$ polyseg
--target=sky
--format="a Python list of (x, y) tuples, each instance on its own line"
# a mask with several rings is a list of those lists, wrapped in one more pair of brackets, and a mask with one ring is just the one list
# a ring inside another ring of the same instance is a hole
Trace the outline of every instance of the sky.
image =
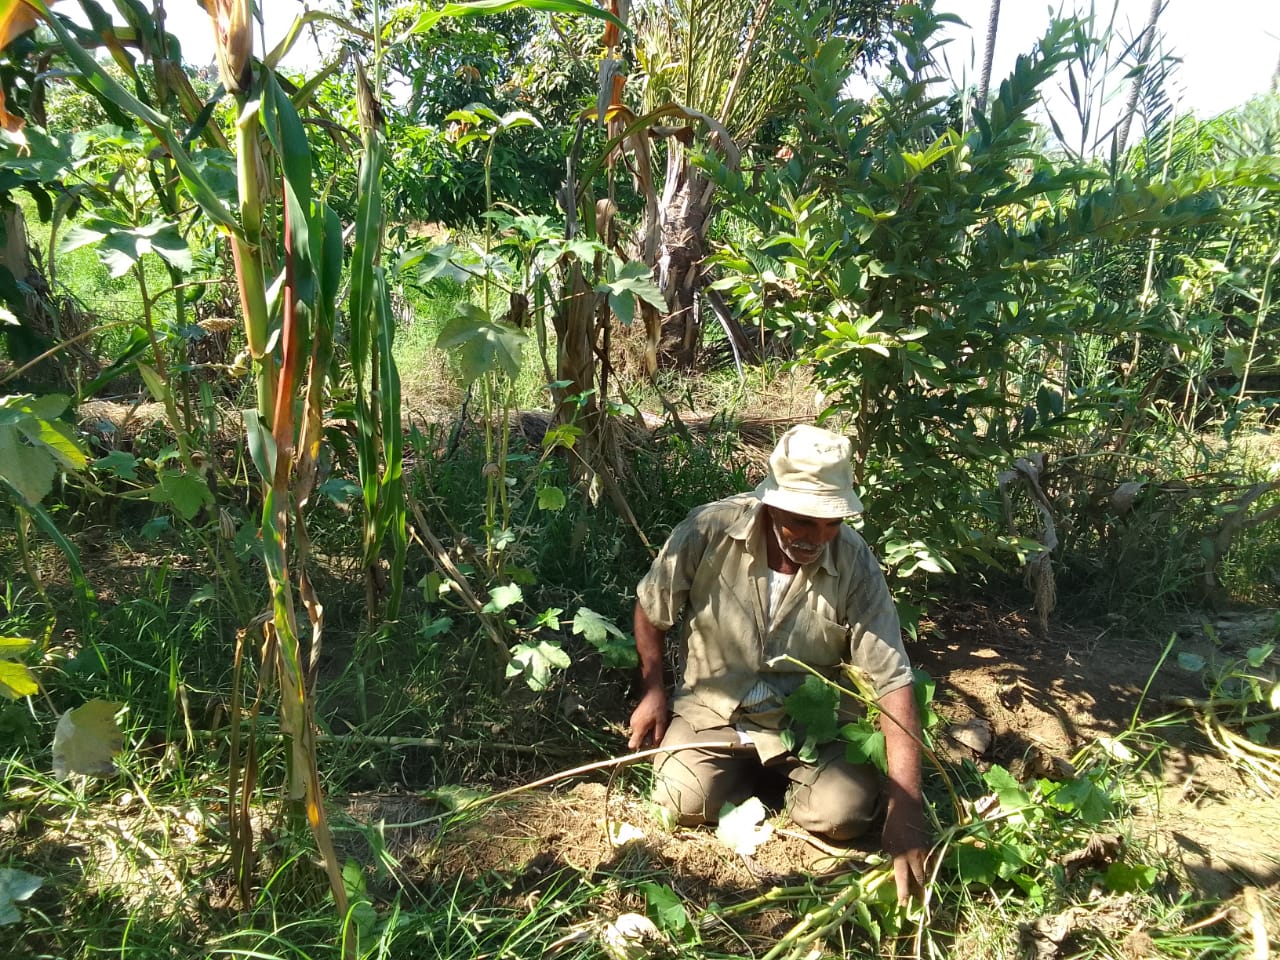
[[(1280, 58), (1280, 0), (1169, 0), (1159, 19), (1166, 52), (1182, 59), (1172, 78), (1171, 100), (1182, 100), (1179, 112), (1192, 111), (1202, 118), (1212, 117), (1268, 89)], [(1009, 73), (1018, 54), (1029, 52), (1048, 24), (1051, 10), (1088, 8), (1088, 0), (1067, 0), (1050, 4), (1042, 0), (1002, 0), (991, 85)], [(964, 68), (977, 81), (991, 0), (937, 0), (937, 10), (955, 13), (969, 25), (948, 31), (954, 40), (946, 50), (954, 72)], [(1115, 0), (1118, 7), (1117, 27), (1122, 36), (1132, 37), (1144, 28), (1150, 11), (1150, 0)], [(1110, 15), (1113, 0), (1095, 0), (1099, 17)]]
[[(1193, 111), (1202, 118), (1214, 116), (1267, 89), (1280, 58), (1280, 0), (1168, 0), (1160, 19), (1166, 52), (1182, 58), (1174, 73), (1171, 96), (1180, 111)], [(1029, 52), (1048, 24), (1051, 10), (1086, 8), (1091, 0), (1002, 0), (992, 85), (1008, 74), (1018, 54)], [(978, 74), (991, 0), (936, 0), (936, 10), (957, 14), (969, 26), (950, 28), (946, 55), (954, 77), (965, 75), (974, 83)], [(165, 0), (169, 28), (182, 40), (185, 59), (193, 65), (205, 65), (213, 60), (212, 34), (207, 15), (195, 0)], [(1150, 0), (1094, 0), (1100, 16), (1111, 12), (1113, 1), (1118, 7), (1117, 25), (1122, 36), (1133, 36), (1144, 27), (1149, 14)], [(293, 17), (304, 8), (302, 0), (260, 0), (267, 13), (265, 33), (269, 47), (283, 37)]]

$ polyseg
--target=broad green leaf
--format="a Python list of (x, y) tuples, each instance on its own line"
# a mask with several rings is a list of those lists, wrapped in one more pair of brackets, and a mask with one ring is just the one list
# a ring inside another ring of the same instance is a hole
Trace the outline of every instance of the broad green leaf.
[(1271, 656), (1275, 649), (1273, 644), (1265, 644), (1265, 645), (1250, 647), (1245, 654), (1250, 666), (1255, 669), (1261, 668)]
[(156, 486), (151, 488), (150, 497), (154, 502), (170, 505), (181, 518), (188, 521), (192, 520), (204, 505), (212, 506), (214, 502), (213, 495), (203, 477), (178, 470), (161, 472)]
[(643, 300), (660, 310), (666, 310), (666, 300), (653, 280), (651, 268), (642, 262), (634, 261), (625, 264), (620, 268), (612, 281), (599, 283), (596, 288), (597, 292), (607, 293), (611, 308), (622, 324), (629, 326), (634, 318), (635, 298)]
[(583, 436), (584, 432), (582, 428), (572, 424), (560, 424), (547, 431), (543, 438), (542, 446), (547, 449), (561, 446), (571, 450), (579, 437)]
[(363, 870), (359, 863), (352, 859), (348, 859), (344, 864), (341, 871), (341, 878), (348, 897), (354, 900), (362, 898), (367, 895), (367, 885)]
[(87, 245), (98, 244), (98, 254), (114, 279), (123, 276), (147, 253), (155, 253), (172, 266), (182, 270), (192, 269), (193, 261), (189, 247), (175, 224), (160, 220), (138, 227), (101, 217), (91, 217), (67, 230), (63, 235), (59, 244), (59, 252), (68, 252)]
[[(145, 540), (155, 540), (173, 528), (168, 516), (158, 516), (150, 519), (140, 528), (139, 533)], [(252, 533), (253, 529), (249, 525), (245, 525), (237, 535), (237, 544), (242, 534), (247, 536), (247, 531)]]
[(719, 813), (719, 821), (715, 832), (715, 836), (740, 855), (751, 856), (772, 836), (773, 826), (767, 822), (767, 812), (759, 797), (752, 796), (736, 807), (727, 802)]
[(431, 640), (448, 632), (452, 628), (454, 620), (448, 616), (440, 616), (424, 623), (418, 630), (418, 635), (425, 640)]
[(529, 339), (515, 328), (491, 320), (483, 310), (474, 304), (460, 303), (457, 308), (458, 312), (442, 329), (435, 344), (439, 349), (456, 350), (464, 380), (476, 380), (499, 366), (512, 381), (517, 378), (521, 369), (523, 348)]
[(589, 608), (582, 606), (577, 610), (572, 625), (572, 631), (574, 635), (581, 635), (590, 643), (598, 648), (607, 641), (610, 636), (625, 638), (625, 634), (609, 619)]
[(668, 886), (646, 881), (639, 885), (645, 896), (649, 913), (655, 916), (658, 927), (668, 933), (678, 936), (688, 929), (690, 924), (689, 916), (679, 895)]
[(623, 668), (635, 667), (638, 663), (638, 656), (634, 644), (627, 635), (609, 620), (589, 608), (580, 607), (574, 617), (572, 628), (573, 634), (582, 636), (599, 652), (604, 663), (610, 667)]
[(1249, 352), (1246, 345), (1238, 343), (1232, 343), (1226, 346), (1223, 356), (1224, 361), (1236, 377), (1242, 377), (1249, 357)]
[(11, 700), (33, 695), (38, 692), (39, 688), (37, 682), (27, 666), (9, 659), (2, 659), (0, 663), (0, 694)]
[(531, 690), (540, 691), (545, 689), (549, 686), (552, 673), (557, 669), (566, 669), (570, 664), (570, 657), (557, 645), (544, 640), (535, 645), (521, 643), (511, 650), (511, 661), (508, 665), (505, 674), (508, 679), (522, 675)]
[(532, 126), (541, 129), (542, 125), (534, 116), (526, 111), (514, 110), (503, 115), (498, 122), (500, 128), (505, 130), (522, 126)]
[(1013, 812), (1029, 806), (1031, 802), (1029, 795), (1019, 784), (1009, 771), (998, 765), (994, 765), (984, 774), (983, 778), (990, 788), (996, 792), (999, 798), (1001, 807), (1005, 812)]
[[(1271, 736), (1271, 727), (1269, 723), (1263, 722), (1248, 725), (1245, 729), (1246, 735), (1250, 741), (1264, 747), (1269, 745)], [(0, 668), (4, 665), (0, 663)]]
[(827, 742), (835, 738), (839, 727), (837, 713), (840, 701), (840, 694), (834, 687), (817, 677), (809, 675), (795, 691), (787, 697), (784, 706), (788, 716), (803, 726), (807, 739), (817, 743)]
[(339, 477), (330, 477), (316, 488), (316, 492), (329, 498), (334, 504), (341, 505), (348, 504), (361, 493), (361, 487), (348, 479)]
[(1109, 865), (1104, 875), (1104, 882), (1109, 890), (1115, 893), (1132, 893), (1150, 889), (1157, 879), (1159, 872), (1156, 867), (1144, 865), (1134, 865), (1118, 862)]
[(52, 456), (21, 441), (16, 426), (4, 425), (0, 427), (0, 475), (31, 505), (39, 504), (52, 488), (57, 472), (56, 464)]
[(850, 763), (861, 764), (872, 764), (884, 773), (887, 769), (886, 745), (883, 732), (872, 728), (867, 722), (845, 724), (840, 730), (840, 735), (847, 743), (845, 751), (846, 758)]
[(28, 638), (12, 636), (0, 636), (0, 660), (14, 659), (22, 655), (35, 644), (35, 640)]
[(522, 588), (514, 584), (506, 584), (494, 587), (490, 592), (490, 600), (481, 608), (484, 613), (498, 613), (523, 600)]
[(539, 488), (537, 492), (537, 503), (540, 510), (555, 512), (562, 510), (566, 506), (567, 500), (563, 489), (557, 486), (545, 486)]
[(92, 465), (101, 470), (105, 470), (123, 479), (132, 480), (137, 480), (137, 458), (133, 455), (117, 449), (94, 461)]
[(1182, 669), (1192, 673), (1202, 671), (1206, 665), (1205, 659), (1199, 655), (1184, 651), (1177, 654), (1177, 662)]
[(458, 261), (459, 254), (453, 244), (444, 243), (425, 250), (420, 249), (406, 255), (398, 269), (403, 272), (416, 267), (416, 283), (424, 285), (438, 278), (447, 279), (459, 284), (465, 283), (473, 277), (473, 272), (463, 263)]
[(60, 718), (56, 728), (53, 743), (53, 772), (56, 777), (65, 778), (72, 774), (91, 776), (112, 776), (116, 771), (113, 758), (123, 748), (123, 735), (114, 718), (121, 705), (101, 700), (92, 700), (79, 707), (66, 711)]
[(560, 626), (560, 617), (563, 612), (563, 608), (551, 607), (543, 611), (535, 617), (531, 625), (531, 629), (537, 629), (544, 628), (555, 629)]
[(75, 471), (83, 470), (88, 462), (84, 449), (68, 424), (52, 419), (30, 418), (19, 423), (18, 428), (33, 447), (46, 449), (64, 470)]
[(1051, 796), (1053, 803), (1061, 809), (1069, 811), (1076, 810), (1085, 822), (1091, 825), (1100, 824), (1112, 811), (1112, 802), (1110, 796), (1093, 782), (1087, 778), (1081, 778), (1065, 784)]
[(25, 901), (43, 885), (43, 879), (37, 876), (18, 869), (0, 868), (0, 925), (6, 925), (18, 922), (21, 918), (16, 904)]
[(962, 882), (989, 885), (997, 880), (1000, 858), (996, 850), (989, 847), (978, 847), (968, 843), (953, 845), (951, 858), (957, 874)]
[(423, 794), (425, 798), (436, 801), (446, 809), (452, 811), (460, 811), (482, 800), (487, 796), (485, 792), (461, 785), (443, 784), (435, 787)]

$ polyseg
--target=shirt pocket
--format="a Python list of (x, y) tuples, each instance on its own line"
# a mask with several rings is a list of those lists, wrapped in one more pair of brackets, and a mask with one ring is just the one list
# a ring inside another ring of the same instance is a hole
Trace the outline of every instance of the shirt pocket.
[(788, 649), (789, 654), (807, 664), (815, 666), (831, 666), (847, 661), (849, 654), (849, 627), (811, 609), (797, 610), (793, 623), (789, 626)]

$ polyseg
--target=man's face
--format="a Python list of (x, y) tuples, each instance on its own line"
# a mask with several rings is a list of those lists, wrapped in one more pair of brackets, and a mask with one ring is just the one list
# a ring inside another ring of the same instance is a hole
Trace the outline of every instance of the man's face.
[(844, 522), (842, 518), (815, 518), (789, 512), (768, 505), (771, 525), (781, 550), (791, 562), (802, 565), (814, 562), (821, 556), (826, 545), (835, 538)]

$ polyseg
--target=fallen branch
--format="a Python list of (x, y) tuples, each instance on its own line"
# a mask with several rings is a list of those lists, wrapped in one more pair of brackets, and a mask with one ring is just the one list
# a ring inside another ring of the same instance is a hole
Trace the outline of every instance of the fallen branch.
[(429, 749), (477, 749), (550, 756), (568, 756), (575, 752), (568, 748), (542, 744), (523, 744), (511, 742), (484, 740), (447, 740), (436, 738), (381, 735), (368, 735), (360, 733), (336, 734), (317, 732), (316, 737), (317, 742), (330, 742), (335, 743), (356, 742), (394, 748), (403, 747), (415, 747)]

